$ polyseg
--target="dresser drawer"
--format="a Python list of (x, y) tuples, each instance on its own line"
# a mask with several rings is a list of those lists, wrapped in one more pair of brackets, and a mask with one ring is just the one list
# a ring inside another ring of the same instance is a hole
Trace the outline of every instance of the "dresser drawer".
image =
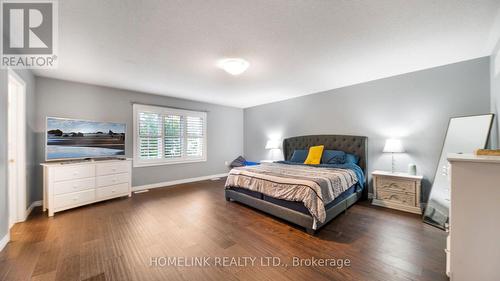
[(91, 190), (87, 190), (78, 192), (65, 194), (56, 196), (54, 198), (55, 208), (58, 209), (67, 207), (71, 207), (87, 203), (92, 202), (95, 200), (95, 191), (96, 190), (92, 189)]
[(57, 181), (65, 181), (77, 179), (87, 178), (94, 177), (95, 175), (95, 165), (79, 165), (77, 166), (71, 166), (63, 167), (65, 166), (58, 167), (55, 169), (55, 173), (54, 180)]
[(405, 193), (389, 191), (377, 190), (377, 199), (393, 203), (405, 205), (410, 206), (415, 206), (415, 195), (411, 193)]
[(83, 179), (70, 181), (56, 182), (54, 185), (54, 194), (56, 195), (69, 193), (81, 191), (95, 188), (95, 178), (86, 178), (88, 179)]
[(382, 191), (386, 190), (389, 191), (404, 192), (415, 193), (416, 191), (416, 185), (415, 181), (406, 180), (394, 178), (384, 177), (377, 177), (376, 180), (376, 187), (377, 191)]
[(101, 176), (97, 177), (97, 187), (102, 187), (114, 185), (124, 183), (128, 183), (129, 181), (129, 177), (130, 177), (128, 173), (124, 173), (120, 174), (103, 176)]
[(129, 184), (127, 183), (121, 183), (123, 184), (119, 184), (111, 186), (96, 189), (96, 196), (97, 200), (102, 199), (104, 199), (114, 197), (121, 195), (125, 195), (125, 194), (129, 193)]
[(105, 163), (97, 164), (97, 176), (107, 175), (125, 173), (129, 173), (130, 171), (130, 162), (128, 161), (122, 161), (124, 162)]

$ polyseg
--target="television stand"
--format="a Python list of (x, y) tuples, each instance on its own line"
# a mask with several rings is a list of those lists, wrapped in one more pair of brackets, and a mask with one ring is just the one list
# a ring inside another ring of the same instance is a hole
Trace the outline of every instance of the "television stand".
[(76, 164), (81, 163), (90, 162), (93, 160), (89, 158), (85, 158), (87, 159), (80, 159), (68, 160), (53, 162), (61, 165), (72, 164)]
[(110, 161), (121, 161), (128, 160), (127, 158), (123, 157), (104, 157), (100, 158), (91, 158), (77, 159), (60, 161), (51, 162), (55, 164), (65, 165), (70, 164), (74, 164), (90, 162)]
[(91, 160), (97, 162), (99, 161), (103, 161), (116, 160), (127, 160), (127, 158), (123, 157), (101, 157), (99, 158), (95, 158)]

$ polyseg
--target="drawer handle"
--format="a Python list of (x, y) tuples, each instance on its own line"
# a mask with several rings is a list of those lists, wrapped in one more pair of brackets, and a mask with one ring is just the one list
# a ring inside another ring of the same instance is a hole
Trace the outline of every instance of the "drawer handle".
[(112, 168), (112, 170), (114, 173), (117, 169), (116, 168)]
[(74, 200), (72, 201), (77, 201), (78, 199), (78, 197), (76, 197), (72, 199)]
[(78, 185), (73, 185), (73, 189), (77, 189), (78, 187)]
[(115, 193), (117, 191), (114, 189), (113, 188), (112, 193)]
[(404, 190), (404, 188), (399, 186), (398, 184), (394, 183), (389, 183), (391, 184), (382, 186), (382, 188), (387, 189), (397, 189)]
[(400, 201), (406, 203), (407, 201), (406, 197), (405, 199), (398, 198), (400, 197), (396, 195), (391, 195), (389, 198), (389, 200), (395, 200)]

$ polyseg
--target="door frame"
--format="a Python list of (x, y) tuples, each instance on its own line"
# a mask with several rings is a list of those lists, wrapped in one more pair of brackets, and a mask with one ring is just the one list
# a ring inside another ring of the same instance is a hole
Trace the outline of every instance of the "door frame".
[[(16, 148), (15, 162), (16, 174), (16, 179), (14, 179), (17, 183), (14, 189), (12, 188), (10, 174), (11, 161), (10, 156), (10, 152), (8, 152), (8, 177), (7, 175), (9, 199), (9, 228), (16, 223), (26, 220), (27, 210), (27, 199), (26, 148), (26, 83), (16, 72), (8, 68), (8, 113), (10, 110), (10, 104), (11, 94), (16, 94), (16, 118), (15, 122), (16, 126), (16, 134), (15, 138)], [(9, 90), (12, 81), (20, 86), (20, 91), (13, 93)], [(8, 120), (8, 126), (12, 126), (10, 120)], [(12, 137), (8, 135), (8, 141)], [(15, 214), (10, 214), (12, 210)], [(13, 197), (9, 195), (13, 193)]]

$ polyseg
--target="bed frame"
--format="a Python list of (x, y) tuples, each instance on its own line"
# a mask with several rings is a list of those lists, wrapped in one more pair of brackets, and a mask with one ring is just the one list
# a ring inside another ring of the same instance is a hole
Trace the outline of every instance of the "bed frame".
[[(365, 185), (362, 190), (354, 193), (345, 199), (330, 207), (326, 211), (326, 218), (324, 223), (318, 223), (316, 229), (312, 229), (313, 223), (313, 219), (310, 214), (306, 214), (284, 207), (229, 189), (225, 189), (225, 197), (227, 201), (233, 200), (257, 209), (300, 226), (304, 227), (309, 234), (313, 234), (323, 226), (362, 198), (367, 199), (368, 190)], [(284, 139), (283, 146), (284, 160), (290, 160), (294, 150), (301, 149), (307, 149), (311, 146), (320, 145), (324, 145), (326, 150), (340, 150), (360, 156), (359, 165), (367, 176), (367, 137), (361, 136), (337, 135), (310, 135), (308, 136), (301, 136)]]

